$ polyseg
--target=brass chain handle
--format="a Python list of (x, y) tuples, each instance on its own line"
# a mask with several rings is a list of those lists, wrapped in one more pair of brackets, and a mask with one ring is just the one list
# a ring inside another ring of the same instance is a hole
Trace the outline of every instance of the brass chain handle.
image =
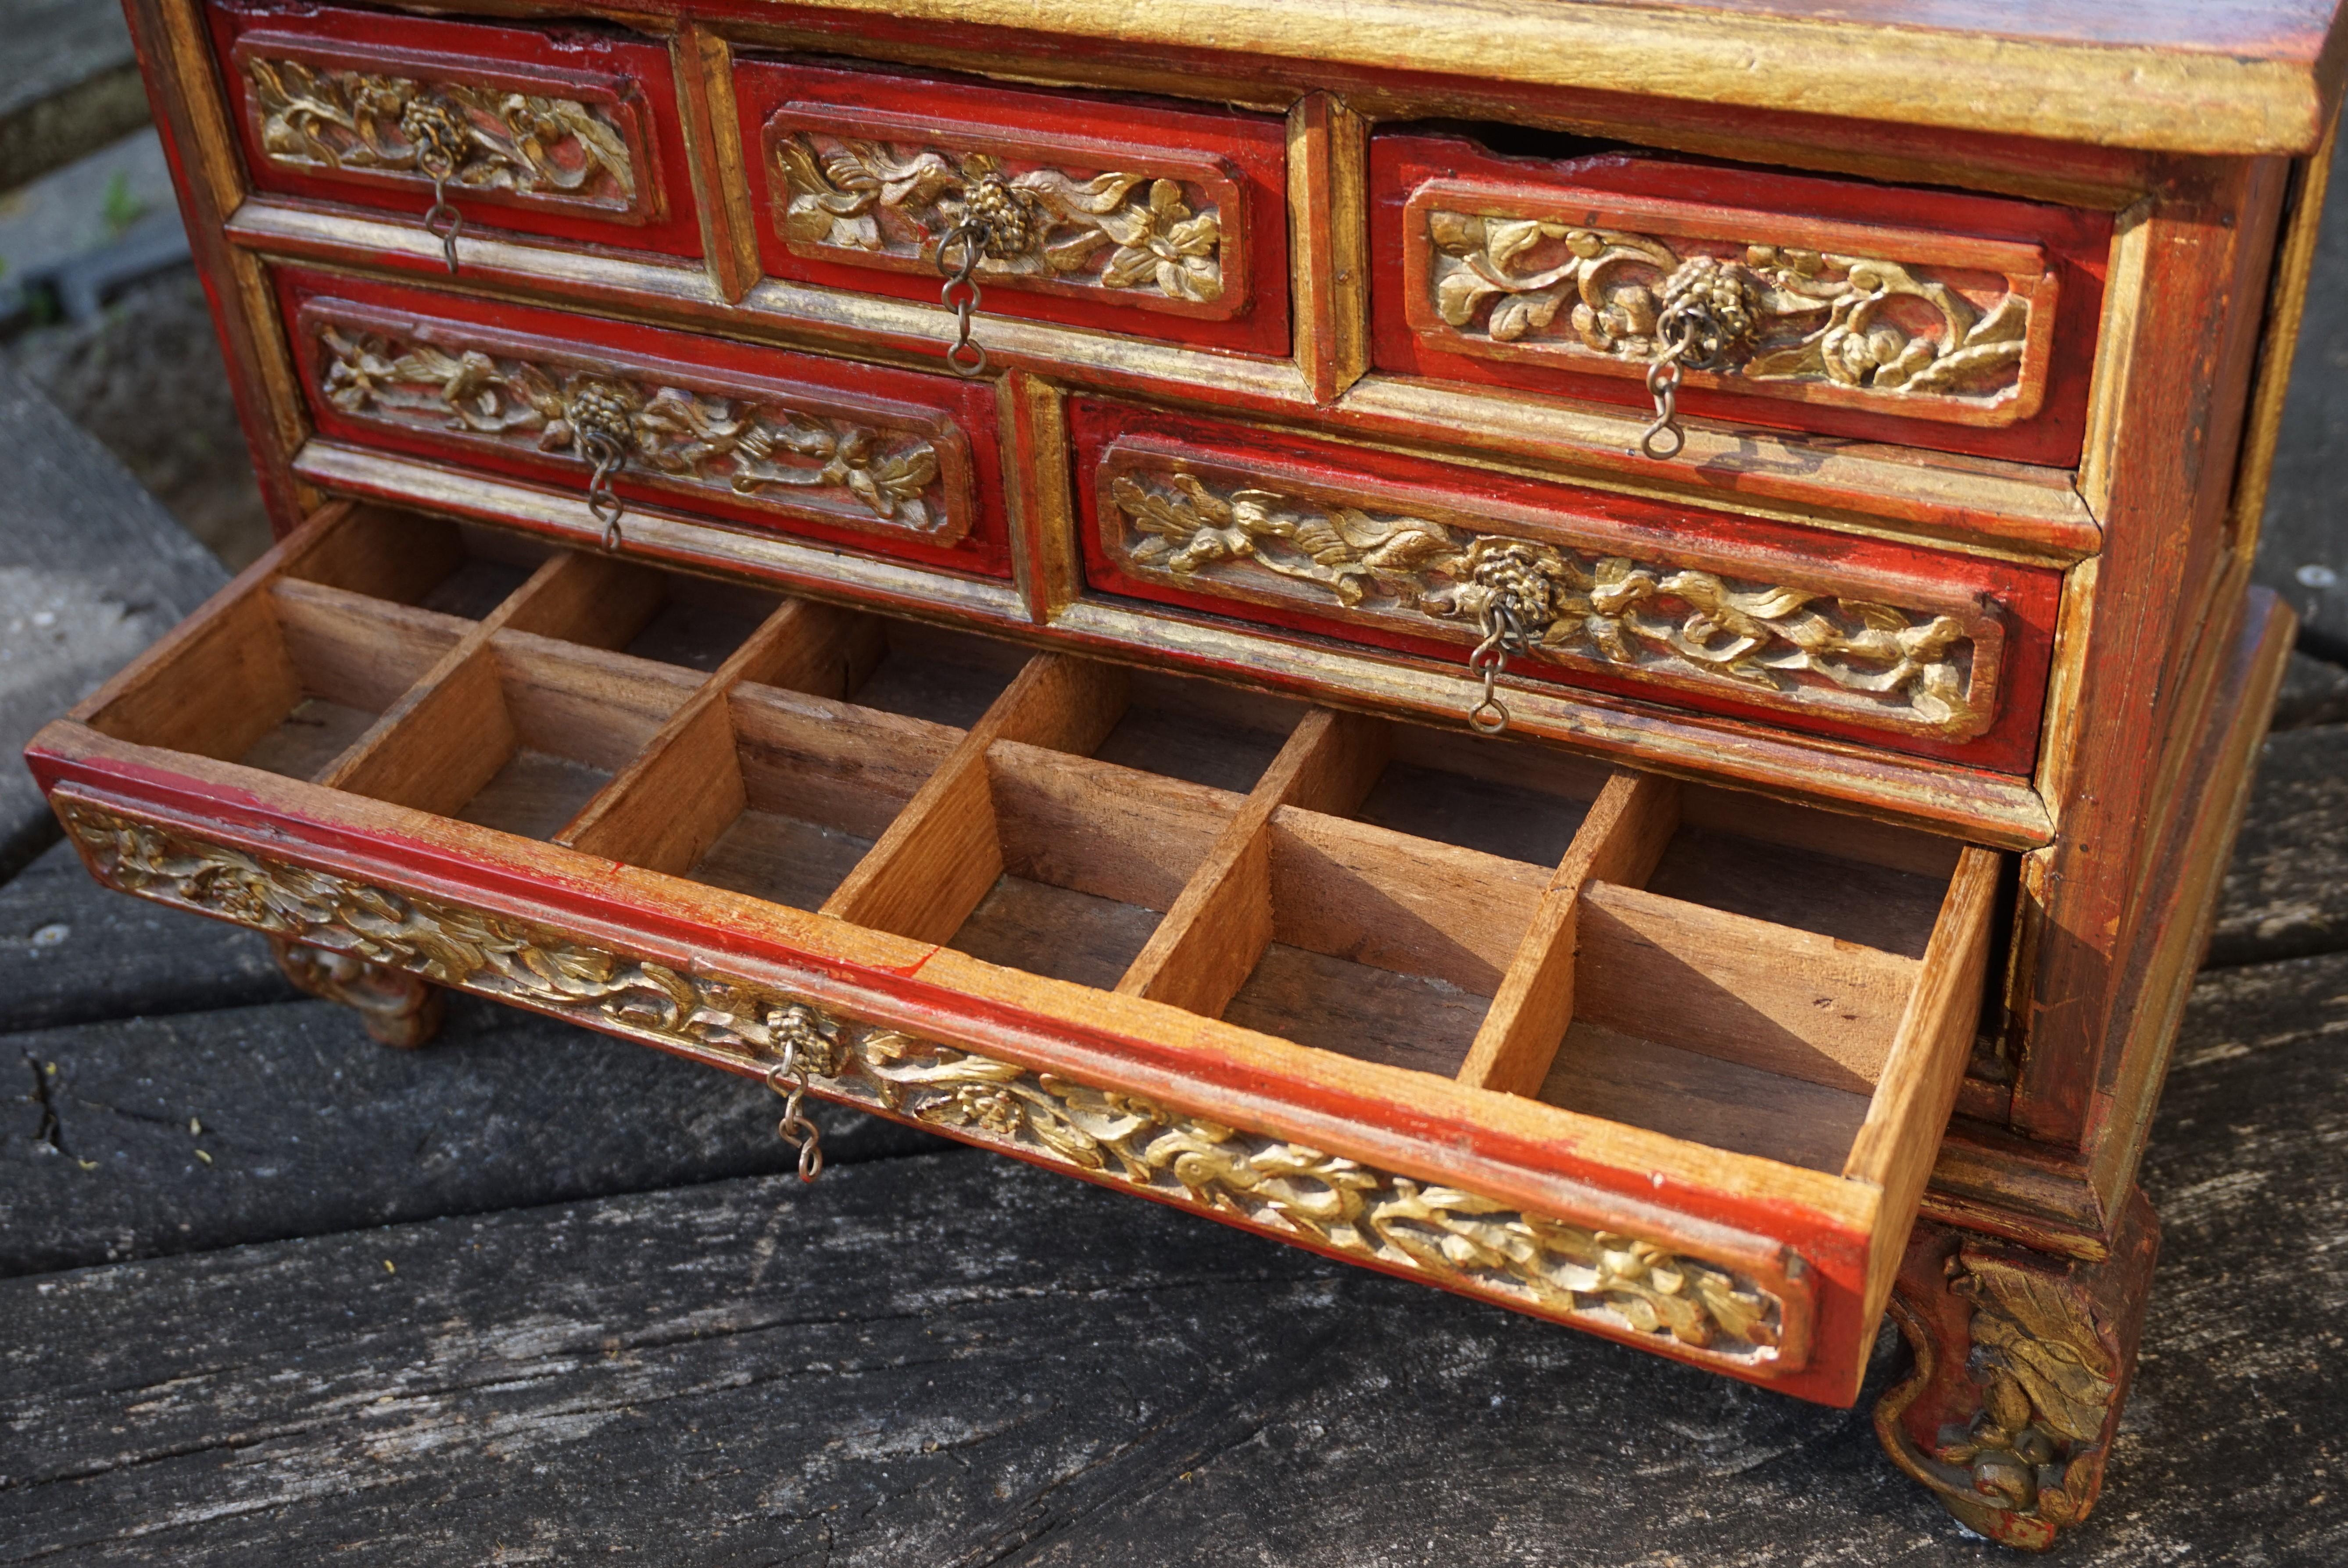
[(400, 115), (401, 130), (416, 149), (417, 169), (432, 181), (434, 200), (422, 220), (425, 231), (440, 240), (448, 270), (452, 275), (459, 272), (457, 241), (464, 227), (464, 218), (446, 198), (447, 185), (456, 175), (468, 134), (459, 121), (445, 108), (420, 99), (412, 99)]
[(1666, 347), (1662, 354), (1648, 366), (1645, 382), (1654, 406), (1654, 419), (1641, 434), (1638, 449), (1648, 458), (1661, 462), (1676, 456), (1685, 446), (1685, 435), (1677, 423), (1676, 395), (1683, 375), (1680, 360), (1685, 350), (1684, 337)]
[(1482, 698), (1468, 712), (1468, 723), (1480, 733), (1495, 736), (1508, 730), (1511, 715), (1495, 693), (1498, 678), (1505, 672), (1510, 654), (1528, 651), (1524, 631), (1507, 596), (1496, 595), (1478, 618), (1483, 640), (1468, 658), (1469, 671), (1482, 674)]
[(574, 450), (593, 466), (586, 497), (591, 513), (603, 528), (602, 545), (606, 551), (617, 551), (622, 542), (620, 523), (624, 507), (611, 481), (625, 465), (635, 436), (634, 416), (627, 400), (615, 389), (592, 382), (573, 385), (565, 399), (563, 414), (572, 429)]
[(798, 1152), (798, 1173), (804, 1183), (813, 1183), (825, 1167), (820, 1128), (801, 1111), (809, 1088), (810, 1061), (829, 1071), (836, 1045), (815, 1013), (797, 1004), (782, 1009), (770, 1022), (771, 1039), (780, 1056), (766, 1075), (767, 1087), (785, 1101), (784, 1112), (777, 1127), (778, 1137)]
[(935, 265), (946, 280), (940, 302), (955, 315), (955, 336), (946, 354), (949, 368), (965, 378), (975, 378), (985, 372), (989, 360), (984, 347), (974, 341), (971, 322), (982, 297), (974, 274), (985, 259), (1005, 260), (1032, 253), (1043, 237), (1035, 198), (998, 173), (990, 173), (974, 181), (964, 194), (962, 219), (939, 241), (934, 255)]
[(1506, 671), (1511, 655), (1529, 655), (1535, 640), (1554, 621), (1556, 610), (1551, 584), (1530, 546), (1497, 540), (1479, 549), (1460, 600), (1476, 613), (1482, 640), (1467, 659), (1469, 671), (1482, 677), (1481, 697), (1467, 714), (1470, 726), (1482, 734), (1497, 735), (1508, 730), (1512, 717), (1497, 692), (1497, 682)]
[[(947, 279), (941, 292), (941, 302), (955, 315), (955, 337), (946, 353), (947, 366), (959, 375), (974, 379), (987, 369), (988, 353), (973, 337), (972, 320), (982, 295), (973, 275), (985, 251), (985, 227), (967, 220), (952, 230), (938, 242), (935, 263)], [(949, 261), (950, 252), (959, 245), (962, 256), (958, 262)]]
[(1646, 373), (1646, 386), (1654, 406), (1654, 418), (1639, 437), (1638, 451), (1658, 462), (1677, 456), (1685, 447), (1685, 434), (1678, 423), (1676, 398), (1685, 369), (1723, 370), (1751, 345), (1756, 332), (1759, 283), (1743, 266), (1699, 255), (1682, 263), (1663, 283), (1654, 333), (1655, 353)]

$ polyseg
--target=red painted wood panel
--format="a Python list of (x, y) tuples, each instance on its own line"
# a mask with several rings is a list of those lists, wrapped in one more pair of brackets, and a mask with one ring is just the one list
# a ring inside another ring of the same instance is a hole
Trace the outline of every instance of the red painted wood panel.
[[(1893, 374), (1873, 363), (1892, 355), (1862, 330), (1842, 350), (1851, 380), (1756, 379), (1689, 373), (1678, 398), (1683, 414), (1699, 418), (1909, 445), (2068, 467), (2078, 460), (2111, 233), (2110, 216), (2043, 204), (1776, 173), (1725, 164), (1609, 152), (1566, 159), (1497, 156), (1467, 137), (1390, 132), (1372, 138), (1373, 363), (1386, 371), (1643, 408), (1652, 406), (1638, 362), (1582, 350), (1572, 312), (1594, 302), (1592, 325), (1602, 337), (1627, 338), (1644, 326), (1636, 305), (1606, 317), (1636, 265), (1601, 275), (1509, 343), (1486, 331), (1487, 315), (1465, 334), (1441, 321), (1427, 255), (1429, 209), (1489, 208), (1616, 231), (1650, 232), (1687, 251), (1728, 239), (1915, 264), (1918, 274), (1952, 280), (1976, 307), (2003, 292), (2009, 279), (2053, 329), (2034, 333), (2014, 394), (1998, 401), (1878, 392), (1859, 383)], [(1916, 342), (1936, 330), (1933, 308), (1910, 297), (1887, 309), (1880, 323)], [(1548, 235), (1533, 244), (1561, 247), (1563, 235)]]
[[(621, 250), (695, 258), (704, 252), (669, 55), (662, 44), (600, 23), (534, 26), (458, 22), (267, 0), (211, 0), (209, 15), (247, 168), (259, 191), (422, 216), (432, 200), (429, 182), (413, 172), (396, 91), (368, 87), (342, 73), (473, 91), (456, 108), (478, 128), (472, 155), (485, 179), (450, 183), (448, 195), (470, 230), (508, 231)], [(336, 73), (322, 85), (312, 73)]]
[[(1516, 658), (1508, 679), (1576, 686), (1835, 737), (2002, 773), (2026, 774), (2034, 761), (2061, 579), (2054, 571), (1552, 483), (1102, 399), (1076, 398), (1069, 412), (1086, 582), (1092, 589), (1377, 648), (1462, 669), (1477, 637), (1475, 619), (1451, 595), (1456, 580), (1423, 570), (1430, 559), (1490, 535), (1549, 545), (1588, 563), (1595, 581), (1578, 610), (1559, 601), (1560, 627), (1588, 615), (1596, 636), (1562, 644), (1562, 655)], [(1951, 640), (1972, 643), (1962, 666), (1987, 722), (1914, 723), (1933, 713), (1934, 682), (1902, 665), (1895, 727), (1869, 709), (1863, 688), (1787, 673), (1795, 641), (1766, 643), (1729, 678), (1703, 666), (1736, 643), (1735, 616), (1764, 617), (1843, 668), (1892, 668), (1890, 662), (1825, 650), (1813, 613), (1824, 611), (1859, 636), (1890, 637), (1926, 663)], [(1132, 552), (1147, 528), (1114, 498), (1119, 480), (1140, 477), (1146, 489), (1179, 508), (1185, 474), (1235, 511), (1231, 519), (1139, 561)], [(1605, 657), (1605, 645), (1634, 620), (1663, 623), (1655, 636), (1629, 635), (1644, 662)], [(1725, 582), (1730, 591), (1710, 621), (1692, 621), (1694, 594)], [(1671, 637), (1702, 651), (1684, 660), (1670, 654)], [(1807, 589), (1800, 603), (1766, 590)], [(1251, 504), (1272, 522), (1240, 514)]]
[[(1014, 272), (983, 270), (981, 314), (996, 313), (1270, 356), (1286, 354), (1290, 344), (1284, 124), (1274, 116), (1082, 91), (1012, 88), (876, 69), (840, 69), (744, 56), (736, 65), (736, 93), (763, 266), (775, 278), (900, 299), (937, 301), (942, 282), (931, 256), (969, 180), (991, 169), (1033, 192), (1029, 214), (1066, 263)], [(1213, 218), (1221, 252), (1211, 289), (1200, 283), (1207, 250), (1201, 220)]]
[[(1725, 1226), (1718, 1242), (1775, 1241), (1797, 1253), (1810, 1296), (1807, 1359), (1789, 1370), (1701, 1360), (1704, 1368), (1818, 1402), (1847, 1407), (1854, 1399), (1876, 1326), (1861, 1316), (1869, 1235), (1791, 1198), (1715, 1187), (1601, 1159), (1571, 1138), (1534, 1139), (1425, 1105), (1267, 1070), (1262, 1062), (1232, 1060), (1195, 1041), (1078, 1024), (924, 980), (919, 964), (901, 969), (860, 962), (803, 939), (790, 922), (714, 921), (705, 900), (662, 897), (675, 879), (377, 803), (278, 781), (201, 758), (182, 759), (59, 724), (36, 737), (26, 759), (45, 792), (64, 784), (108, 806), (252, 853), (582, 933), (586, 940), (689, 970), (709, 966), (785, 986), (821, 1008), (1088, 1082), (1123, 1088), (1168, 1103), (1220, 1105), (1233, 1092), (1272, 1104), (1274, 1121), (1302, 1129), (1374, 1128), (1433, 1151), (1463, 1185), (1573, 1219), (1579, 1205), (1559, 1199), (1580, 1189), (1606, 1213), (1628, 1206), (1672, 1235)], [(1616, 1331), (1583, 1320), (1576, 1326), (1653, 1354), (1695, 1360), (1666, 1335)], [(1307, 1245), (1292, 1231), (1273, 1238)]]
[(335, 438), (578, 490), (583, 497), (591, 466), (568, 441), (570, 410), (584, 380), (622, 383), (642, 443), (614, 482), (623, 500), (705, 516), (724, 527), (773, 532), (944, 569), (1003, 579), (1012, 575), (993, 384), (849, 362), (303, 270), (283, 269), (276, 276), (279, 302), (317, 430)]

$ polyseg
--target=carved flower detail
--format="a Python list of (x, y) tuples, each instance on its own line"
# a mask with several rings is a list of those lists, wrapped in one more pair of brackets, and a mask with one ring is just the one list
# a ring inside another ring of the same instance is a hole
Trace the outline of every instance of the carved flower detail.
[(978, 225), (984, 238), (978, 269), (982, 275), (1066, 280), (1115, 289), (1151, 289), (1168, 298), (1207, 303), (1222, 296), (1222, 224), (1216, 210), (1194, 209), (1181, 181), (1132, 171), (1105, 171), (1082, 178), (1048, 166), (1012, 173), (1003, 160), (984, 152), (955, 152), (800, 132), (776, 138), (772, 155), (789, 198), (779, 220), (785, 237), (798, 244), (935, 261), (937, 246), (965, 221)]
[(1146, 208), (1123, 207), (1102, 226), (1119, 244), (1101, 276), (1108, 287), (1129, 287), (1151, 280), (1166, 296), (1207, 303), (1220, 297), (1220, 229), (1214, 215), (1193, 215), (1175, 180), (1160, 179), (1152, 182)]
[(1435, 520), (1308, 500), (1248, 486), (1218, 487), (1180, 467), (1147, 477), (1120, 473), (1110, 483), (1108, 499), (1131, 525), (1126, 557), (1135, 568), (1177, 579), (1208, 579), (1253, 595), (1279, 579), (1307, 585), (1345, 608), (1468, 621), (1487, 630), (1487, 612), (1505, 604), (1532, 652), (1673, 679), (1735, 682), (1756, 697), (1798, 701), (1858, 718), (1960, 735), (1976, 733), (1984, 715), (1974, 696), (1973, 632), (1959, 619), (1808, 589), (1739, 580), (1711, 571), (1497, 534), (1461, 536)]
[(1993, 285), (1974, 273), (1963, 292), (1944, 277), (1891, 261), (1760, 243), (1723, 254), (1648, 236), (1546, 220), (1437, 210), (1426, 214), (1432, 304), (1445, 325), (1496, 343), (1528, 343), (1643, 362), (1684, 340), (1688, 367), (1754, 381), (1809, 381), (1887, 393), (1998, 397), (2014, 387), (2030, 332), (2030, 302), (2010, 282), (1985, 309), (1975, 299)]
[(2085, 1475), (2072, 1486), (2072, 1467), (2089, 1468), (2118, 1387), (2118, 1366), (2089, 1310), (2063, 1280), (1969, 1246), (1948, 1262), (1952, 1290), (1975, 1303), (1970, 1325), (1973, 1369), (1982, 1387), (1982, 1409), (1963, 1435), (1943, 1442), (1934, 1457), (1969, 1471), (1974, 1491), (2017, 1513), (2036, 1513), (2058, 1524), (2075, 1522), (2094, 1485)]
[(925, 530), (944, 519), (934, 492), (942, 470), (937, 448), (926, 439), (860, 423), (651, 383), (604, 369), (558, 371), (527, 360), (469, 350), (452, 354), (423, 340), (403, 342), (325, 323), (318, 328), (321, 393), (345, 414), (409, 425), (433, 425), (497, 440), (533, 440), (537, 448), (593, 463), (607, 449), (623, 452), (631, 466), (682, 481), (720, 486), (744, 497), (788, 487), (839, 502), (843, 509)]
[(1550, 1314), (1652, 1333), (1747, 1366), (1767, 1359), (1780, 1341), (1785, 1305), (1763, 1285), (1648, 1240), (1524, 1214), (1496, 1199), (1385, 1173), (1313, 1148), (893, 1031), (850, 1025), (747, 981), (680, 969), (589, 946), (571, 936), (517, 917), (385, 888), (201, 842), (61, 795), (59, 813), (101, 881), (155, 899), (232, 918), (318, 948), (641, 1038), (739, 1051), (748, 1061), (771, 1050), (775, 1033), (803, 1029), (838, 1050), (824, 1091), (997, 1142), (1044, 1163), (1058, 1163), (1330, 1251)]
[(606, 209), (629, 206), (636, 194), (636, 175), (627, 138), (599, 104), (478, 84), (430, 81), (256, 56), (242, 62), (265, 155), (277, 163), (426, 178), (443, 170), (461, 188), (504, 190), (527, 197), (561, 198)]
[(950, 1098), (933, 1103), (925, 1109), (925, 1118), (945, 1124), (975, 1126), (999, 1136), (1011, 1136), (1019, 1132), (1026, 1117), (1018, 1096), (1007, 1089), (994, 1083), (967, 1083), (956, 1086)]

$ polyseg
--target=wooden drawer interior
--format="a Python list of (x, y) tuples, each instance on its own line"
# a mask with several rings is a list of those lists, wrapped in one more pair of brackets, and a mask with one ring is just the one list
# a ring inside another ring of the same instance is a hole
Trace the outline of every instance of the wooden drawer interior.
[(998, 642), (376, 507), (335, 507), (79, 712), (88, 728), (161, 767), (221, 783), (199, 757), (291, 778), (302, 812), (359, 825), (383, 802), (456, 851), (510, 835), (555, 846), (565, 876), (610, 862), (748, 899), (722, 905), (744, 927), (792, 931), (806, 914), (961, 955), (1065, 1019), (1125, 998), (1163, 1038), (1203, 1040), (1205, 1077), (1276, 1047), (1282, 1071), (1381, 1085), (1397, 1102), (1541, 1129), (1554, 1155), (1635, 1129), (1622, 1171), (1680, 1200), (1692, 1189), (1863, 1194), (1850, 1309), (1824, 1315), (1843, 1359), (1861, 1354), (1949, 1109), (1981, 996), (1997, 857), (1943, 839), (1604, 765), (1532, 744), (1476, 738)]

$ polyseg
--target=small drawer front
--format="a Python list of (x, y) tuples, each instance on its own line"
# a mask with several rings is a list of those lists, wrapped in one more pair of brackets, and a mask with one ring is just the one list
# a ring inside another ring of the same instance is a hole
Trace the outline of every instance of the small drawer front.
[(1149, 107), (1070, 91), (1032, 91), (747, 58), (736, 69), (744, 147), (758, 165), (753, 180), (763, 266), (775, 278), (902, 299), (936, 300), (942, 282), (937, 247), (959, 224), (984, 220), (993, 238), (977, 268), (983, 311), (1274, 356), (1289, 350), (1283, 125), (1267, 115)]
[(91, 871), (121, 890), (636, 1040), (753, 1079), (795, 1070), (809, 1091), (1290, 1241), (1815, 1400), (1852, 1399), (1974, 1035), (2001, 862), (1947, 839), (1609, 767), (1535, 744), (1448, 733), (776, 595), (392, 508), (334, 505), (31, 746), (30, 763)]
[(1098, 589), (1457, 662), (1481, 640), (1481, 606), (1497, 590), (1511, 591), (1529, 653), (1509, 665), (1510, 679), (1568, 683), (1776, 723), (2000, 771), (2025, 773), (2033, 762), (2060, 579), (2056, 573), (1458, 467), (1100, 400), (1076, 399), (1071, 409), (1088, 584)]
[(584, 489), (592, 467), (587, 439), (600, 428), (613, 432), (628, 454), (613, 482), (621, 499), (935, 567), (996, 577), (1010, 576), (992, 388), (942, 376), (850, 364), (521, 307), (494, 306), (399, 286), (289, 269), (278, 278), (281, 305), (318, 430), (326, 436), (425, 457), (454, 458), (481, 470)]
[(1682, 411), (1704, 417), (2071, 466), (2078, 457), (2110, 228), (2107, 216), (2034, 204), (1613, 154), (1559, 161), (1496, 156), (1458, 137), (1392, 134), (1374, 141), (1375, 355), (1382, 369), (1644, 406), (1646, 374), (1687, 305), (1698, 304), (1714, 352), (1694, 351), (1683, 364)]
[(445, 190), (467, 225), (680, 256), (699, 256), (703, 248), (679, 124), (674, 71), (665, 48), (611, 28), (538, 28), (444, 21), (317, 6), (284, 6), (215, 0), (210, 17), (252, 182), (264, 192), (422, 214), (434, 200), (430, 152), (446, 149), (453, 168)]

